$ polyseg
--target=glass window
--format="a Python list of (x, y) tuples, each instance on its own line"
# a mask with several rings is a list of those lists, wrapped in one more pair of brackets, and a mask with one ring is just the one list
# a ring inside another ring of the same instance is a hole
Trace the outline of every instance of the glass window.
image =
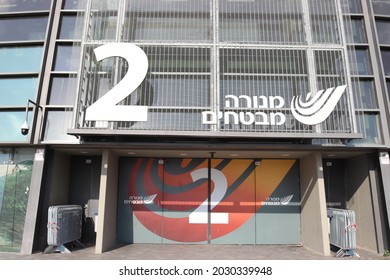
[[(371, 0), (373, 8), (375, 14), (382, 15), (389, 15), (390, 13), (390, 1), (382, 0)], [(358, 0), (354, 0), (356, 1)]]
[(360, 114), (357, 116), (357, 120), (360, 125), (362, 133), (363, 133), (363, 138), (361, 139), (354, 139), (350, 141), (350, 143), (355, 144), (381, 144), (382, 141), (380, 135), (379, 128), (380, 130), (379, 123), (379, 115), (375, 113), (363, 113), (365, 114)]
[(0, 106), (25, 106), (28, 99), (34, 100), (36, 95), (37, 90), (38, 80), (36, 77), (26, 78), (15, 77), (17, 78), (0, 78)]
[(81, 9), (81, 10), (85, 9), (87, 1), (85, 0), (63, 0), (63, 9), (75, 10), (76, 9)]
[(78, 29), (76, 25), (77, 19), (78, 19), (76, 15), (63, 15), (61, 18), (59, 35), (57, 36), (61, 39), (81, 39), (82, 31), (79, 27)]
[(44, 40), (46, 32), (47, 26), (47, 17), (33, 17), (27, 18), (13, 17), (11, 18), (0, 18), (0, 41), (17, 41), (40, 40)]
[(77, 89), (77, 78), (75, 77), (65, 76), (67, 77), (52, 77), (51, 81), (50, 92), (49, 105), (73, 105), (75, 101), (75, 97)]
[(390, 80), (386, 80), (387, 89), (388, 99), (390, 103)]
[(390, 44), (390, 21), (378, 20), (376, 20), (376, 25), (377, 29), (378, 39), (380, 44)]
[(348, 43), (367, 43), (366, 33), (365, 31), (364, 20), (361, 18), (354, 18), (350, 20), (351, 26), (351, 31), (353, 32), (346, 32), (347, 40)]
[(0, 73), (25, 72), (39, 72), (41, 67), (42, 57), (42, 46), (36, 46), (32, 47), (0, 47)]
[(13, 12), (28, 11), (32, 11), (49, 10), (51, 6), (51, 0), (36, 0), (32, 1), (10, 0), (0, 0), (0, 12)]
[(73, 113), (72, 111), (48, 111), (45, 126), (45, 131), (44, 140), (47, 141), (65, 141), (63, 142), (75, 141), (77, 140), (75, 136), (68, 135), (66, 130), (72, 127), (72, 123)]
[(351, 73), (354, 75), (372, 75), (372, 71), (371, 62), (369, 55), (368, 49), (357, 49), (353, 50), (350, 50), (349, 54), (350, 56), (351, 69)]
[(77, 71), (79, 66), (80, 52), (81, 51), (80, 46), (64, 45), (57, 45), (56, 51), (56, 55), (54, 65), (54, 70), (57, 71)]
[(347, 5), (343, 6), (343, 12), (346, 13), (362, 13), (362, 11), (361, 0), (347, 0)]
[[(21, 134), (20, 129), (21, 126), (25, 120), (25, 111), (0, 111), (0, 117), (1, 121), (0, 128), (0, 142), (25, 142), (29, 140), (30, 134), (25, 136)], [(30, 117), (32, 112), (29, 112), (30, 116), (29, 114)], [(31, 121), (31, 116), (28, 120)]]
[(386, 76), (390, 76), (390, 49), (385, 49), (387, 50), (382, 49), (381, 51), (382, 61), (385, 73)]
[(20, 252), (24, 228), (24, 224), (30, 188), (34, 155), (34, 150), (30, 149), (16, 149), (14, 150), (7, 150), (0, 152), (0, 238), (0, 251), (7, 252)]
[(353, 81), (353, 91), (355, 107), (359, 109), (375, 109), (378, 107), (376, 99), (376, 95), (374, 85), (374, 81), (370, 79), (369, 80), (364, 79), (364, 80)]

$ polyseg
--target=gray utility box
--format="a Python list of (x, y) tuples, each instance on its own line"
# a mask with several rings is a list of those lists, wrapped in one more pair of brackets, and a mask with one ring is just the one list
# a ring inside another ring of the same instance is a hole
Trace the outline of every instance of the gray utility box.
[(78, 241), (81, 237), (82, 231), (82, 207), (79, 205), (59, 205), (49, 207), (48, 213), (47, 234), (47, 242), (49, 246), (45, 249), (44, 253), (50, 253), (56, 251), (63, 253), (67, 253), (71, 252), (63, 245), (73, 241), (80, 242)]

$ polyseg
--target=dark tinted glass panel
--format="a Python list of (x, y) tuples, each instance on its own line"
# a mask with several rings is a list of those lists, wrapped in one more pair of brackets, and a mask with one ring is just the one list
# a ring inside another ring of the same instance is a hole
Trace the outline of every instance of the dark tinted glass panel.
[(42, 58), (42, 47), (38, 46), (39, 47), (18, 47), (0, 48), (0, 73), (3, 72), (36, 72), (40, 71), (41, 64)]
[(0, 106), (25, 106), (28, 99), (34, 100), (37, 90), (38, 78), (0, 78)]
[(60, 140), (64, 141), (71, 140), (69, 141), (76, 140), (75, 136), (71, 136), (66, 133), (68, 129), (72, 127), (72, 123), (73, 111), (49, 111), (47, 114), (44, 140), (47, 141), (53, 141)]
[(17, 0), (0, 0), (0, 12), (12, 12), (27, 11), (48, 10), (50, 9), (52, 0), (29, 0), (25, 1)]
[[(375, 14), (384, 15), (389, 15), (390, 13), (390, 1), (382, 0), (372, 0), (372, 4), (373, 8)], [(354, 0), (356, 1), (358, 0)]]
[(375, 113), (367, 113), (365, 114), (361, 114), (357, 115), (357, 120), (359, 124), (359, 125), (362, 129), (363, 137), (362, 139), (351, 140), (350, 142), (353, 144), (379, 144), (381, 143), (381, 139), (379, 129), (379, 115)]
[(390, 102), (390, 80), (386, 80), (387, 90), (387, 92), (389, 100)]
[(383, 66), (385, 73), (386, 76), (390, 76), (390, 50), (381, 50), (381, 51)]
[(348, 2), (342, 6), (343, 8), (343, 12), (346, 13), (362, 13), (362, 11), (361, 0), (348, 0), (343, 2)]
[(72, 10), (79, 9), (81, 10), (85, 9), (87, 2), (87, 0), (63, 0), (63, 7), (61, 8), (66, 9)]
[(80, 39), (82, 30), (76, 26), (77, 16), (69, 15), (65, 15), (61, 17), (60, 29), (58, 37), (61, 39)]
[(351, 23), (351, 31), (353, 32), (346, 32), (347, 39), (348, 43), (367, 43), (367, 41), (365, 29), (364, 22), (362, 18), (355, 18), (350, 21)]
[(75, 101), (75, 97), (77, 85), (77, 81), (76, 77), (70, 77), (66, 76), (68, 77), (53, 77), (51, 81), (50, 94), (49, 104), (52, 105), (73, 105)]
[(376, 95), (373, 80), (361, 80), (357, 81), (353, 81), (353, 91), (354, 97), (355, 107), (359, 109), (375, 109), (378, 107), (376, 99)]
[(367, 49), (356, 49), (355, 51), (351, 50), (350, 53), (351, 70), (352, 74), (357, 75), (370, 75), (372, 74), (371, 61), (369, 57), (369, 54)]
[(64, 45), (58, 45), (56, 50), (56, 54), (54, 68), (55, 71), (77, 71), (77, 70), (79, 66), (80, 47), (78, 46)]
[(25, 18), (14, 17), (10, 18), (0, 18), (0, 41), (14, 41), (37, 40), (41, 40), (45, 39), (46, 30), (47, 26), (47, 17), (37, 17)]
[(389, 44), (390, 46), (390, 21), (388, 21), (376, 20), (376, 25), (377, 29), (378, 39), (380, 44)]

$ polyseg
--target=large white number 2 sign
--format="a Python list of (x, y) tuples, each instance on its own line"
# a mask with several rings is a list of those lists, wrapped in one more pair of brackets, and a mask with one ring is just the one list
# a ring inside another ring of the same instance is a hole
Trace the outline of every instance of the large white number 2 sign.
[[(214, 190), (211, 194), (211, 199), (210, 204), (212, 209), (222, 200), (226, 193), (227, 189), (227, 182), (226, 178), (222, 172), (216, 169), (211, 168), (211, 179), (214, 183)], [(189, 224), (208, 224), (208, 200), (206, 199), (198, 208), (189, 215)], [(211, 216), (210, 224), (228, 224), (229, 220), (228, 213), (217, 213), (215, 212), (210, 214)], [(201, 168), (191, 173), (192, 180), (196, 181), (200, 179), (208, 179), (208, 168)]]
[(148, 70), (148, 60), (144, 51), (136, 45), (128, 43), (112, 43), (100, 46), (94, 49), (95, 56), (98, 62), (110, 57), (122, 57), (128, 62), (128, 71), (122, 80), (113, 88), (94, 103), (86, 110), (85, 120), (90, 121), (147, 121), (147, 116), (148, 106), (116, 105), (137, 89), (144, 79)]

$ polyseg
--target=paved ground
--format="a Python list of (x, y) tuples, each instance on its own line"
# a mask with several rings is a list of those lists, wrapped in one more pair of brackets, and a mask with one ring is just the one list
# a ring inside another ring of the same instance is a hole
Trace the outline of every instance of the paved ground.
[(22, 255), (18, 253), (0, 253), (0, 260), (390, 260), (390, 257), (384, 257), (380, 254), (362, 249), (355, 250), (359, 256), (354, 256), (336, 257), (334, 251), (330, 257), (325, 257), (305, 247), (301, 246), (273, 245), (175, 245), (132, 244), (130, 245), (123, 245), (102, 254), (95, 254), (95, 247), (79, 248), (69, 248), (72, 253), (62, 253), (56, 252), (49, 254), (45, 254), (38, 252), (31, 255)]

